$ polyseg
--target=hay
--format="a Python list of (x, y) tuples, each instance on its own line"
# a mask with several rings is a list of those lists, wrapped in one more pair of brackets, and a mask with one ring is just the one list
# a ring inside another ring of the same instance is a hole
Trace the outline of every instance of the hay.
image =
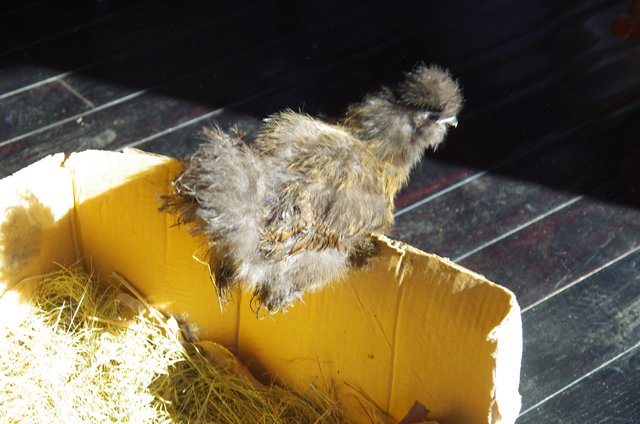
[(45, 422), (123, 422), (166, 423), (170, 422), (261, 423), (345, 423), (334, 399), (312, 386), (307, 393), (298, 394), (277, 386), (263, 386), (247, 374), (232, 355), (215, 355), (218, 359), (212, 362), (204, 347), (181, 342), (176, 321), (163, 319), (157, 311), (142, 307), (137, 310), (120, 290), (110, 285), (98, 285), (92, 277), (78, 268), (68, 268), (46, 276), (36, 287), (33, 300), (34, 307), (25, 319), (15, 325), (0, 328), (0, 422), (40, 423)]

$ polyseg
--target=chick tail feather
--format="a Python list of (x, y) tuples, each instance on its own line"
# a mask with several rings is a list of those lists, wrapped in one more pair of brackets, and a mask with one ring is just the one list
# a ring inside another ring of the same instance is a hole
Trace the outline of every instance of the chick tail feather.
[(238, 266), (233, 258), (249, 257), (255, 254), (259, 241), (258, 236), (264, 189), (260, 178), (262, 166), (260, 160), (241, 139), (229, 135), (218, 128), (210, 128), (203, 130), (206, 141), (185, 165), (183, 173), (173, 182), (174, 188), (173, 192), (164, 198), (164, 203), (161, 209), (174, 213), (177, 217), (179, 223), (188, 225), (195, 233), (204, 233), (209, 241), (209, 248), (216, 253), (208, 255), (216, 262), (211, 264), (216, 279), (215, 283), (219, 294), (226, 294), (227, 290), (236, 282), (235, 270)]

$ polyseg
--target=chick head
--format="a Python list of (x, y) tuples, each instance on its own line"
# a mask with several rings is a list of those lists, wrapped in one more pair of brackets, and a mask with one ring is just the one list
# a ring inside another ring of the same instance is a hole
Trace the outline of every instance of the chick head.
[(405, 80), (398, 85), (394, 91), (393, 96), (396, 104), (401, 110), (406, 108), (407, 124), (410, 128), (410, 143), (424, 148), (428, 147), (435, 148), (441, 143), (450, 127), (456, 127), (458, 123), (457, 116), (462, 107), (463, 101), (461, 91), (459, 86), (448, 71), (437, 66), (427, 66), (423, 64), (418, 66), (412, 71), (406, 74)]
[(363, 101), (352, 105), (348, 109), (344, 124), (352, 133), (369, 145), (373, 152), (386, 162), (404, 168), (411, 168), (420, 158), (425, 149), (431, 148), (435, 149), (443, 140), (449, 128), (457, 125), (457, 115), (462, 107), (463, 99), (460, 88), (449, 72), (437, 66), (428, 66), (421, 64), (406, 74), (404, 80), (392, 87), (384, 87), (376, 93), (367, 95)]

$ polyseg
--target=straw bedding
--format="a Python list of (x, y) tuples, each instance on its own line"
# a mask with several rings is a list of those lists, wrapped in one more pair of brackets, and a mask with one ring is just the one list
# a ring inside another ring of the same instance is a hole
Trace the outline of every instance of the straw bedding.
[(75, 266), (45, 276), (36, 286), (30, 311), (25, 318), (9, 326), (0, 326), (0, 422), (40, 423), (49, 422), (124, 422), (139, 423), (200, 422), (231, 423), (245, 422), (260, 423), (346, 423), (334, 399), (312, 385), (306, 393), (294, 393), (276, 385), (266, 386), (258, 382), (223, 348), (212, 343), (196, 345), (184, 341), (176, 321), (143, 304), (112, 285), (98, 284), (93, 277)]

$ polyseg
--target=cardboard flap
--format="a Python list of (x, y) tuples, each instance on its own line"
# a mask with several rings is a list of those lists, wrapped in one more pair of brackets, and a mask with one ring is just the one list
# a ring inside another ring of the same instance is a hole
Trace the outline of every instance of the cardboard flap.
[[(366, 422), (352, 388), (363, 391), (379, 406), (399, 420), (417, 400), (432, 411), (430, 417), (445, 423), (514, 422), (520, 405), (518, 391), (521, 338), (519, 323), (519, 309), (512, 293), (449, 261), (384, 237), (379, 237), (380, 252), (370, 269), (353, 273), (347, 281), (305, 296), (305, 305), (296, 306), (283, 315), (257, 322), (251, 314), (246, 299), (240, 311), (239, 354), (255, 373), (267, 372), (302, 390), (312, 380), (317, 383), (334, 382), (339, 395), (344, 398), (350, 415)], [(498, 396), (497, 383), (502, 384)]]
[(54, 262), (67, 263), (77, 260), (78, 256), (73, 234), (74, 216), (73, 187), (69, 173), (63, 166), (65, 157), (62, 153), (49, 156), (18, 172), (0, 181), (0, 293), (24, 278), (52, 270), (55, 266)]

